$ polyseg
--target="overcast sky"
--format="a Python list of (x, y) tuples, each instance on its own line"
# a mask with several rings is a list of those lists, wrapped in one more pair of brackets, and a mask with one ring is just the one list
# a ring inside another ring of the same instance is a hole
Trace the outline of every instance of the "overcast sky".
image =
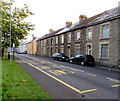
[(16, 6), (20, 8), (25, 4), (27, 4), (28, 5), (30, 10), (34, 13), (36, 14), (32, 16), (27, 19), (27, 21), (32, 22), (34, 25), (35, 23), (35, 30), (30, 32), (29, 36), (27, 37), (30, 39), (32, 38), (32, 34), (33, 34), (37, 37), (40, 37), (48, 33), (49, 33), (49, 29), (53, 28), (51, 29), (55, 30), (60, 29), (60, 28), (65, 27), (65, 22), (68, 21), (72, 21), (72, 23), (75, 23), (79, 21), (79, 15), (82, 14), (87, 15), (87, 17), (91, 17), (95, 15), (118, 6), (118, 3), (120, 0), (14, 0), (15, 2), (13, 3), (15, 7)]

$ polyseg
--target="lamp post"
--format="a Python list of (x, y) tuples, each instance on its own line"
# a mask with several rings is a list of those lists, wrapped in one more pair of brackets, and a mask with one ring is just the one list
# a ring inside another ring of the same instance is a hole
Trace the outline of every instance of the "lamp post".
[[(12, 32), (11, 28), (12, 30), (11, 21), (11, 3), (10, 6), (10, 61), (12, 61), (12, 45), (11, 47), (12, 41), (11, 43), (12, 36)], [(10, 3), (15, 1), (11, 0), (10, 1)]]

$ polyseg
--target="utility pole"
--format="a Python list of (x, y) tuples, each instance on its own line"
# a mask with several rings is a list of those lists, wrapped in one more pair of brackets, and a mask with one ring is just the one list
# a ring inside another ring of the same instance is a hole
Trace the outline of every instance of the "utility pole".
[[(12, 61), (12, 41), (11, 43), (12, 35), (12, 28), (11, 21), (12, 23), (11, 19), (12, 21), (11, 16), (11, 3), (10, 6), (10, 61)], [(10, 3), (15, 1), (11, 0), (10, 1)]]

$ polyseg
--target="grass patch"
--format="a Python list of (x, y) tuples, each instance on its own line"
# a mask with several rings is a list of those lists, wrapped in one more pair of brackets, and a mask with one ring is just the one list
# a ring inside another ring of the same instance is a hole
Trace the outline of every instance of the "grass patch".
[(52, 101), (52, 98), (49, 94), (38, 85), (18, 64), (13, 60), (14, 61), (10, 61), (6, 58), (2, 60), (2, 99), (47, 99), (45, 100), (51, 99), (50, 101)]

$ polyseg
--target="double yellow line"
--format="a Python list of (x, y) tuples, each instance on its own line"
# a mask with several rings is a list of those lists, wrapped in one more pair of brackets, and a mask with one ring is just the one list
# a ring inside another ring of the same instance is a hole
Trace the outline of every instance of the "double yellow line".
[(33, 65), (28, 62), (23, 60), (24, 62), (33, 67), (45, 74), (50, 77), (59, 82), (73, 90), (77, 92), (82, 94), (83, 93), (91, 92), (92, 91), (96, 91), (98, 89), (93, 89), (82, 91), (81, 91), (78, 89), (68, 84), (57, 78), (44, 71), (37, 67)]

